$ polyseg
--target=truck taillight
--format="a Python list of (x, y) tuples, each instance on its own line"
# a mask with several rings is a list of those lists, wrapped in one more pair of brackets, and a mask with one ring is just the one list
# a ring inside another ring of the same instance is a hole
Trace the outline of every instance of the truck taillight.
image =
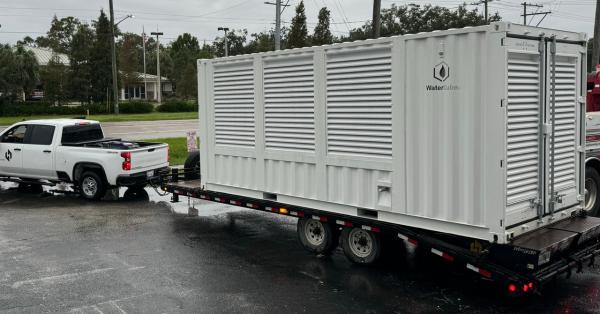
[(122, 165), (122, 169), (127, 171), (131, 170), (131, 152), (123, 152), (122, 154), (121, 152), (121, 157), (124, 159)]
[(170, 146), (167, 145), (167, 160), (169, 164), (170, 162)]

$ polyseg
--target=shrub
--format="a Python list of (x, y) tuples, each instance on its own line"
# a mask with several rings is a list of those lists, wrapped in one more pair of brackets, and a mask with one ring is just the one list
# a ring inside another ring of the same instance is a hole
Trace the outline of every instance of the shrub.
[(157, 111), (162, 112), (194, 112), (198, 111), (198, 105), (195, 103), (188, 102), (184, 101), (180, 101), (172, 100), (174, 101), (169, 101), (157, 107)]
[(154, 111), (154, 106), (152, 103), (146, 102), (137, 101), (133, 102), (124, 102), (119, 104), (119, 111), (120, 113), (129, 114), (135, 114), (150, 113)]
[(41, 102), (32, 102), (6, 103), (0, 103), (0, 115), (5, 116), (21, 116), (44, 115), (86, 115), (89, 109), (89, 114), (102, 114), (106, 113), (106, 106), (103, 104), (96, 104), (72, 106), (67, 106), (61, 105), (57, 106), (49, 103)]

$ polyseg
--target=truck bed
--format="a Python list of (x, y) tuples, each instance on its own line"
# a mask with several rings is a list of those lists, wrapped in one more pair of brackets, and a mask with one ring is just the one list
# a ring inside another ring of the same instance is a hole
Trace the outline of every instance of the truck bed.
[(73, 143), (63, 143), (63, 146), (80, 147), (85, 147), (105, 149), (125, 150), (129, 150), (161, 145), (160, 143), (155, 143), (135, 141), (124, 141), (120, 139), (114, 139), (108, 138), (105, 139), (93, 141)]

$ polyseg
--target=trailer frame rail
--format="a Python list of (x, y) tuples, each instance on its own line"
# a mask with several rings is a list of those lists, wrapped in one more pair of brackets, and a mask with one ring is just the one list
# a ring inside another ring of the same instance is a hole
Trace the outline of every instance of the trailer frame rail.
[(547, 265), (535, 272), (527, 273), (516, 271), (487, 259), (486, 251), (479, 254), (473, 254), (470, 250), (450, 242), (434, 232), (378, 221), (371, 219), (338, 214), (316, 209), (289, 205), (273, 201), (246, 197), (213, 191), (203, 190), (200, 185), (200, 180), (186, 181), (178, 180), (190, 169), (174, 169), (170, 174), (166, 175), (161, 180), (161, 186), (164, 191), (172, 194), (172, 202), (178, 202), (181, 196), (237, 206), (285, 216), (300, 218), (310, 218), (335, 225), (342, 228), (358, 227), (368, 231), (392, 235), (410, 244), (425, 250), (450, 264), (456, 265), (478, 275), (480, 279), (493, 281), (505, 287), (509, 295), (515, 296), (535, 293), (539, 293), (542, 286), (560, 275), (565, 274), (570, 277), (573, 272), (582, 272), (585, 262), (590, 266), (595, 263), (595, 257), (600, 254), (600, 239), (595, 239), (567, 256)]

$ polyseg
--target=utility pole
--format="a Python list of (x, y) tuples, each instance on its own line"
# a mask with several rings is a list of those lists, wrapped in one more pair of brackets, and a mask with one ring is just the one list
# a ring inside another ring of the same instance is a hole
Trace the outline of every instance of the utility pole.
[(600, 63), (600, 0), (597, 0), (595, 18), (594, 36), (593, 41), (593, 45), (592, 62), (591, 66), (593, 66), (593, 68)]
[(374, 0), (373, 3), (373, 22), (372, 20), (373, 26), (372, 24), (373, 32), (373, 38), (379, 38), (380, 36), (381, 20), (381, 0)]
[(110, 17), (111, 31), (111, 40), (112, 62), (113, 89), (114, 105), (114, 113), (119, 115), (119, 96), (117, 76), (116, 54), (115, 35), (115, 20), (114, 15), (113, 0), (109, 0)]
[(144, 80), (144, 97), (146, 101), (147, 99), (147, 78), (146, 59), (146, 37), (145, 28), (143, 27), (142, 39), (143, 41), (143, 66), (144, 76), (143, 74)]
[(159, 105), (161, 104), (162, 90), (161, 83), (160, 62), (160, 45), (159, 36), (161, 36), (165, 34), (161, 32), (158, 32), (158, 28), (157, 27), (157, 32), (152, 32), (151, 35), (156, 36), (157, 54), (157, 87), (155, 92), (157, 96), (157, 100)]
[(281, 16), (283, 12), (288, 5), (289, 1), (284, 5), (282, 4), (282, 0), (275, 0), (275, 2), (263, 2), (266, 4), (270, 5), (274, 5), (276, 9), (275, 33), (274, 35), (275, 45), (275, 50), (280, 50), (281, 48)]
[(489, 2), (493, 2), (495, 0), (480, 0), (480, 1), (473, 3), (470, 4), (473, 5), (477, 6), (483, 4), (484, 6), (484, 15), (486, 25), (488, 22), (489, 24), (489, 10), (488, 6)]
[(544, 7), (542, 6), (544, 5), (537, 4), (533, 4), (525, 2), (524, 1), (521, 5), (523, 6), (523, 14), (520, 16), (523, 16), (523, 25), (528, 25), (527, 21), (527, 17), (530, 16), (540, 15), (544, 15), (544, 16), (540, 22), (538, 22), (537, 27), (544, 20), (547, 15), (553, 13), (550, 11), (540, 12), (528, 13), (527, 10), (528, 7), (535, 7), (539, 9)]
[(225, 57), (228, 57), (228, 40), (227, 33), (229, 30), (229, 28), (225, 27), (219, 27), (218, 30), (220, 31), (224, 31), (224, 43)]

